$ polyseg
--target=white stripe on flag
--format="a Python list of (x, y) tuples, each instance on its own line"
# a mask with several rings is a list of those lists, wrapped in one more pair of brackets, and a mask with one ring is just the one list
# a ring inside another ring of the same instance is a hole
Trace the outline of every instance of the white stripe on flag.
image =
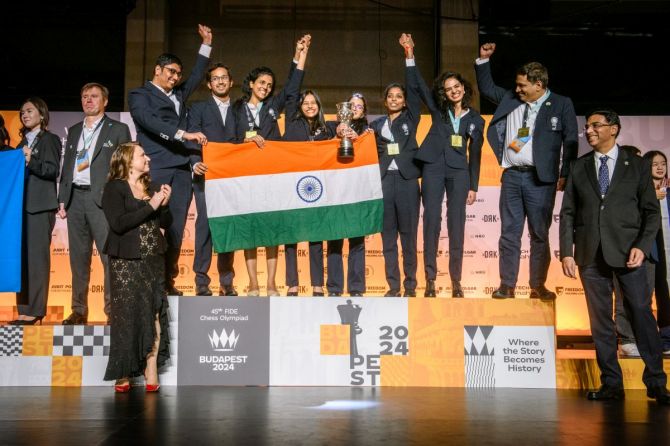
[(377, 163), (355, 168), (249, 176), (210, 180), (206, 180), (206, 194), (207, 212), (209, 218), (265, 212), (348, 204), (382, 198), (380, 172)]

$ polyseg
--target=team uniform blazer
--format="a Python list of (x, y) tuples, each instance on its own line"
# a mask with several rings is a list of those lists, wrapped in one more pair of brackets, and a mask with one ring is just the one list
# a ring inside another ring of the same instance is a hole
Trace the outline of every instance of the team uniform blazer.
[[(546, 183), (555, 183), (559, 177), (564, 178), (568, 176), (570, 164), (578, 155), (577, 122), (574, 108), (571, 99), (551, 92), (549, 96), (539, 110), (532, 135), (533, 160), (539, 180)], [(487, 131), (487, 139), (494, 152), (499, 164), (502, 164), (506, 133), (507, 115), (512, 112), (523, 103), (516, 95), (514, 90), (507, 90), (495, 84), (491, 75), (490, 62), (474, 65), (479, 89), (483, 97), (498, 105), (492, 118)], [(559, 165), (561, 161), (561, 147), (563, 148), (562, 166), (559, 173)]]
[(477, 192), (480, 172), (481, 156), (481, 150), (483, 143), (484, 120), (476, 110), (469, 109), (468, 113), (461, 117), (458, 134), (462, 137), (463, 147), (451, 147), (451, 136), (456, 134), (449, 116), (443, 116), (433, 97), (432, 92), (428, 87), (416, 66), (407, 66), (406, 71), (406, 79), (408, 91), (408, 97), (418, 95), (426, 105), (431, 114), (432, 124), (416, 155), (417, 160), (427, 163), (434, 163), (439, 161), (443, 153), (447, 166), (456, 169), (468, 169), (470, 181), (470, 190)]
[(593, 151), (577, 159), (571, 168), (563, 198), (560, 220), (560, 257), (574, 257), (578, 266), (593, 263), (600, 245), (605, 260), (611, 267), (625, 267), (631, 248), (640, 248), (648, 258), (660, 224), (660, 209), (651, 177), (651, 169), (648, 161), (620, 150), (607, 194), (601, 198)]
[(151, 159), (151, 170), (182, 166), (189, 163), (189, 150), (182, 142), (175, 140), (177, 130), (187, 130), (187, 113), (186, 100), (198, 87), (203, 78), (209, 61), (208, 57), (198, 54), (195, 65), (188, 79), (172, 90), (180, 103), (179, 114), (176, 113), (174, 102), (164, 93), (149, 81), (143, 86), (129, 92), (128, 101), (130, 112), (135, 124), (137, 133), (137, 139)]
[[(30, 161), (27, 167), (27, 176), (24, 193), (24, 211), (31, 214), (58, 209), (56, 184), (59, 173), (61, 149), (61, 141), (57, 135), (45, 130), (40, 132), (35, 138), (39, 138), (33, 146)], [(20, 149), (28, 144), (24, 138), (18, 146)]]
[[(277, 121), (285, 107), (287, 101), (289, 97), (297, 97), (303, 80), (304, 71), (296, 68), (297, 64), (292, 62), (290, 67), (288, 80), (283, 89), (263, 102), (260, 113), (258, 126), (254, 125), (254, 130), (265, 139), (278, 141), (282, 139)], [(239, 100), (233, 104), (232, 109), (234, 116), (236, 128), (236, 136), (242, 142), (245, 138), (246, 131), (252, 130), (249, 125), (250, 121), (249, 119), (250, 113), (247, 106), (247, 102)]]
[[(422, 171), (414, 159), (418, 149), (418, 145), (416, 141), (416, 131), (420, 117), (420, 110), (418, 102), (411, 104), (407, 103), (407, 108), (401, 112), (399, 116), (391, 122), (389, 127), (394, 138), (393, 142), (382, 135), (382, 129), (388, 118), (385, 116), (379, 117), (370, 124), (375, 133), (379, 159), (379, 164), (381, 172), (381, 177), (384, 178), (392, 161), (395, 160), (397, 166), (400, 174), (406, 180), (419, 178)], [(387, 145), (392, 142), (399, 143), (399, 155), (388, 155)]]
[[(124, 180), (117, 179), (109, 182), (105, 185), (102, 203), (102, 207), (110, 227), (108, 237), (102, 252), (112, 257), (127, 259), (140, 259), (140, 239), (139, 226), (144, 222), (152, 218), (153, 214), (160, 213), (160, 224), (164, 229), (170, 225), (170, 214), (167, 206), (154, 210), (147, 201), (139, 201), (134, 197), (129, 183)], [(167, 245), (164, 238), (160, 237), (160, 252), (165, 253)], [(160, 185), (151, 182), (150, 191), (155, 192), (160, 190)]]
[[(241, 141), (236, 134), (235, 116), (233, 112), (233, 104), (232, 99), (227, 111), (225, 123), (223, 122), (219, 108), (213, 97), (211, 95), (207, 100), (194, 103), (191, 107), (188, 117), (188, 132), (201, 132), (207, 136), (208, 141), (220, 143), (237, 143)], [(194, 144), (196, 148), (191, 155), (191, 165), (202, 161), (202, 149), (200, 145)]]
[[(111, 156), (118, 146), (131, 140), (128, 125), (104, 116), (95, 146), (91, 158), (90, 168), (91, 192), (96, 204), (101, 208), (103, 190), (106, 183), (110, 165)], [(84, 123), (80, 122), (69, 128), (68, 135), (65, 145), (65, 151), (59, 189), (58, 202), (64, 204), (66, 209), (69, 208), (72, 195), (72, 189), (76, 154)]]

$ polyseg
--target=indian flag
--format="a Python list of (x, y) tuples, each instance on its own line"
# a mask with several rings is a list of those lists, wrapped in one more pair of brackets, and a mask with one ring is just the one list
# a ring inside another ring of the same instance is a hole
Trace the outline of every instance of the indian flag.
[(266, 141), (262, 150), (253, 143), (236, 144), (208, 143), (204, 150), (204, 161), (208, 168), (205, 188), (208, 218), (215, 252), (225, 252), (262, 246), (273, 246), (304, 241), (333, 240), (361, 236), (381, 232), (383, 215), (382, 188), (374, 134), (365, 134), (354, 143), (355, 157), (350, 163), (337, 159), (339, 140), (311, 142), (290, 142)]

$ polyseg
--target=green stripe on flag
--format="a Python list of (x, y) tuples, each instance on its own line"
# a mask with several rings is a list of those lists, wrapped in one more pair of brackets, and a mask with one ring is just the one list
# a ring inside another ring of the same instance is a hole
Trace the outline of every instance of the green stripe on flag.
[(350, 204), (258, 213), (210, 218), (209, 223), (212, 235), (214, 250), (220, 253), (266, 246), (273, 246), (308, 241), (334, 240), (362, 236), (381, 232), (383, 224), (383, 205), (382, 198)]

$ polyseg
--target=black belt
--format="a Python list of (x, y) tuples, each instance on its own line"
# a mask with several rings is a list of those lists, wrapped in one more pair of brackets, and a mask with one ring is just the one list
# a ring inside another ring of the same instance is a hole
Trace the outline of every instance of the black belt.
[(91, 189), (90, 185), (80, 185), (73, 183), (73, 188), (79, 190), (86, 191), (90, 191)]
[(513, 170), (521, 172), (528, 172), (535, 171), (535, 166), (512, 166), (507, 169), (512, 170)]

